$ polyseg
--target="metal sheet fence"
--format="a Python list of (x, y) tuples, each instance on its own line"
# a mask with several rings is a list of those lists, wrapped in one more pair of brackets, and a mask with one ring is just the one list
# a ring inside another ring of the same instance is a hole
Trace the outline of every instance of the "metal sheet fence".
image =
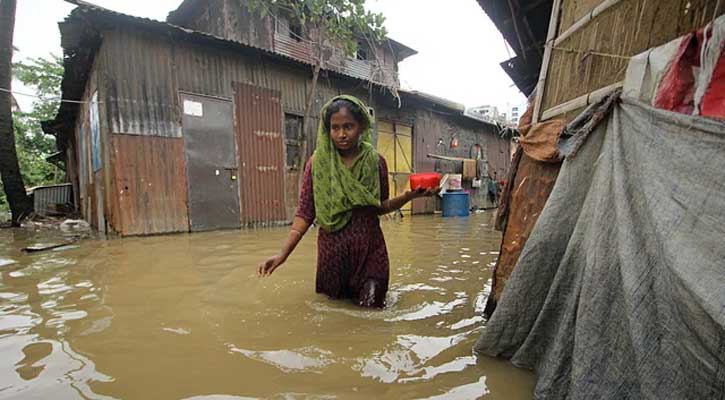
[(33, 189), (34, 209), (36, 214), (43, 216), (47, 215), (55, 210), (55, 205), (67, 205), (73, 203), (73, 199), (72, 184), (68, 183), (67, 184), (53, 185), (38, 187)]

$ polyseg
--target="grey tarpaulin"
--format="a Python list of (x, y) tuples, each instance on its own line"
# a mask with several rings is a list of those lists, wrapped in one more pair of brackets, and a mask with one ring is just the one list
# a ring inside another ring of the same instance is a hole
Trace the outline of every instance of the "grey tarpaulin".
[[(481, 354), (509, 357), (516, 366), (536, 369), (538, 377), (534, 397), (538, 399), (721, 399), (725, 397), (725, 123), (659, 110), (625, 98), (594, 128), (574, 156), (567, 157), (548, 201), (525, 247), (494, 314), (483, 329), (475, 350)], [(575, 140), (582, 136), (573, 132)]]

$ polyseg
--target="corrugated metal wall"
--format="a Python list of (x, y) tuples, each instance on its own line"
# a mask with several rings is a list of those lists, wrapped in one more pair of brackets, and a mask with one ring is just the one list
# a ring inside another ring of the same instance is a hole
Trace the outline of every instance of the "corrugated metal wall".
[(489, 172), (491, 176), (494, 176), (495, 171), (497, 179), (505, 179), (511, 164), (511, 142), (496, 135), (493, 135), (492, 140), (488, 143), (486, 155), (489, 165)]
[(275, 33), (274, 38), (274, 51), (281, 54), (309, 63), (313, 63), (312, 50), (312, 41), (300, 41), (280, 33)]
[(157, 37), (150, 41), (142, 35), (121, 30), (117, 30), (106, 36), (102, 48), (107, 76), (105, 97), (108, 122), (112, 133), (169, 137), (181, 137), (177, 90), (174, 80), (174, 68), (173, 49), (167, 41)]
[(238, 143), (240, 164), (241, 220), (243, 225), (282, 221), (287, 220), (284, 188), (285, 179), (284, 135), (282, 129), (282, 113), (279, 92), (239, 83), (235, 85), (235, 98)]
[(272, 37), (274, 30), (274, 22), (272, 18), (268, 16), (260, 20), (257, 16), (250, 13), (248, 7), (239, 0), (225, 0), (224, 11), (226, 16), (226, 21), (225, 28), (226, 32), (224, 37), (229, 37), (240, 42), (252, 44), (257, 47), (271, 50), (273, 46), (273, 41)]
[[(101, 51), (107, 66), (104, 83), (108, 89), (101, 93), (107, 103), (107, 123), (111, 128), (113, 141), (117, 134), (148, 136), (148, 142), (137, 141), (137, 145), (150, 150), (144, 154), (158, 153), (156, 137), (181, 137), (179, 91), (229, 99), (233, 98), (232, 82), (242, 82), (273, 90), (281, 94), (280, 109), (300, 113), (304, 110), (310, 70), (260, 58), (256, 53), (234, 52), (222, 49), (211, 49), (188, 43), (176, 43), (134, 32), (113, 31), (108, 33)], [(121, 213), (111, 223), (116, 232), (127, 235), (171, 232), (188, 229), (188, 220), (181, 221), (176, 213), (181, 207), (179, 202), (182, 198), (185, 207), (187, 195), (184, 182), (182, 193), (180, 183), (161, 180), (156, 184), (169, 185), (158, 189), (167, 197), (176, 192), (173, 198), (167, 198), (176, 210), (169, 215), (157, 207), (167, 207), (160, 202), (143, 202), (144, 192), (135, 191), (122, 193), (118, 190), (108, 191), (114, 195), (113, 204), (132, 203), (139, 206), (126, 211), (114, 205), (111, 213)], [(282, 161), (280, 172), (284, 182), (296, 185), (297, 176), (293, 171), (288, 177), (284, 165), (284, 148), (282, 145), (277, 158)], [(152, 168), (152, 160), (136, 165), (134, 174), (124, 179), (144, 178), (142, 168)], [(131, 211), (161, 220), (154, 222), (159, 226), (151, 226), (130, 215)], [(275, 221), (288, 219), (285, 211), (280, 218), (275, 210), (269, 215)], [(184, 171), (183, 144), (181, 163), (177, 171)], [(120, 178), (123, 171), (114, 169), (114, 177)], [(278, 112), (276, 123), (281, 127), (282, 117)], [(320, 81), (320, 93), (328, 92)], [(281, 196), (283, 209), (286, 196), (284, 191)], [(315, 147), (313, 142), (308, 148), (309, 153)], [(310, 128), (316, 130), (316, 119)], [(296, 205), (296, 196), (290, 201)]]
[(256, 16), (252, 16), (247, 7), (241, 0), (205, 0), (196, 15), (192, 16), (189, 21), (174, 21), (185, 27), (210, 34), (230, 40), (252, 45), (256, 47), (272, 50), (273, 19), (269, 16), (261, 19)]
[(283, 108), (302, 112), (305, 107), (307, 80), (311, 74), (311, 70), (287, 66), (281, 63), (266, 60), (256, 55), (244, 53), (236, 53), (226, 50), (212, 50), (195, 45), (176, 45), (174, 50), (175, 56), (175, 70), (179, 91), (229, 98), (233, 97), (232, 82), (238, 82), (247, 83), (281, 92)]
[[(183, 92), (229, 99), (234, 99), (233, 82), (246, 84), (249, 96), (258, 96), (266, 90), (274, 92), (269, 98), (279, 99), (274, 111), (251, 107), (236, 116), (236, 126), (249, 122), (241, 116), (251, 115), (266, 127), (251, 129), (280, 133), (280, 145), (270, 146), (267, 160), (273, 160), (280, 171), (254, 183), (251, 191), (257, 196), (263, 196), (263, 182), (279, 184), (280, 193), (268, 193), (271, 203), (249, 202), (267, 210), (257, 213), (242, 209), (243, 223), (276, 221), (293, 218), (285, 209), (296, 203), (297, 171), (286, 171), (282, 128), (283, 112), (302, 114), (312, 69), (262, 57), (255, 51), (203, 47), (189, 43), (177, 42), (137, 32), (114, 30), (104, 33), (105, 40), (101, 49), (104, 65), (102, 99), (105, 103), (106, 124), (110, 127), (112, 145), (110, 158), (112, 166), (111, 189), (105, 192), (111, 196), (111, 224), (116, 231), (126, 235), (183, 231), (188, 230), (186, 178), (177, 171), (185, 171), (183, 140), (177, 139), (181, 135), (179, 93)], [(402, 110), (375, 99), (388, 93), (370, 94), (364, 84), (352, 80), (329, 77), (323, 74), (320, 79), (317, 94), (312, 106), (314, 114), (330, 97), (344, 92), (360, 96), (373, 107), (378, 117), (413, 125), (415, 169), (421, 171), (433, 170), (435, 163), (425, 155), (436, 152), (435, 146), (439, 137), (445, 137), (453, 131), (468, 132), (478, 139), (481, 127), (460, 126), (450, 118), (410, 103)], [(314, 150), (318, 119), (313, 117), (307, 125), (307, 156)], [(136, 180), (152, 184), (152, 191), (138, 187), (131, 190)], [(239, 151), (249, 148), (248, 137), (241, 137)], [(418, 208), (418, 212), (434, 210), (433, 203)], [(250, 155), (240, 153), (241, 165)], [(244, 187), (244, 173), (240, 185)]]
[[(497, 135), (494, 128), (474, 121), (470, 121), (457, 117), (449, 117), (437, 112), (426, 110), (420, 110), (417, 115), (414, 130), (414, 155), (416, 172), (428, 172), (436, 170), (436, 160), (427, 157), (428, 153), (452, 157), (467, 158), (473, 158), (472, 149), (476, 144), (480, 145), (484, 155), (487, 159), (489, 168), (502, 171), (507, 170), (510, 160), (500, 152), (505, 148), (508, 152), (508, 142)], [(413, 213), (429, 213), (434, 211), (436, 207), (436, 201), (432, 199), (418, 199), (413, 204)], [(488, 206), (485, 189), (474, 189), (470, 187), (470, 182), (464, 182), (473, 193), (472, 204), (481, 207)], [(458, 141), (458, 147), (451, 149), (451, 143), (455, 137)]]
[(110, 222), (113, 229), (122, 235), (142, 235), (189, 231), (187, 203), (187, 182), (185, 172), (184, 139), (176, 138), (150, 137), (127, 135), (112, 135), (111, 151), (112, 185), (111, 192), (116, 195), (113, 212), (114, 220)]
[(92, 67), (82, 99), (85, 102), (79, 105), (78, 112), (79, 114), (76, 122), (74, 142), (75, 146), (74, 150), (78, 164), (75, 172), (77, 173), (77, 187), (78, 207), (82, 217), (92, 225), (97, 226), (98, 211), (96, 198), (96, 191), (94, 187), (95, 182), (91, 162), (91, 135), (89, 107), (92, 94), (97, 88), (98, 62), (96, 61)]
[[(207, 0), (195, 15), (189, 21), (181, 22), (183, 26), (229, 40), (268, 50), (310, 64), (314, 63), (313, 47), (318, 35), (314, 31), (310, 33), (311, 40), (298, 40), (289, 35), (289, 26), (283, 26), (278, 32), (275, 28), (276, 21), (270, 15), (262, 18), (250, 13), (245, 0)], [(367, 49), (371, 60), (367, 61), (352, 59), (347, 56), (341, 48), (329, 48), (324, 51), (328, 54), (327, 68), (331, 69), (350, 76), (393, 85), (399, 85), (397, 74), (395, 70), (395, 59), (390, 46), (377, 46), (377, 49)], [(279, 24), (285, 25), (284, 17), (280, 15)]]

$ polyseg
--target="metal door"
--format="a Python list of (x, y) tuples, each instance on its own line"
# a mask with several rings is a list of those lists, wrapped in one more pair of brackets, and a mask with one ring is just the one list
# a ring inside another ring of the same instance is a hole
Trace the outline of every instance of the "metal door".
[(234, 83), (238, 143), (239, 145), (242, 177), (241, 189), (242, 222), (246, 225), (282, 221), (286, 220), (285, 193), (285, 177), (284, 136), (282, 132), (282, 115), (281, 92), (240, 83)]
[(188, 202), (190, 227), (192, 231), (239, 228), (240, 224), (238, 169), (234, 132), (233, 107), (230, 101), (196, 95), (182, 94), (182, 127), (185, 146), (186, 162), (186, 170), (188, 181)]

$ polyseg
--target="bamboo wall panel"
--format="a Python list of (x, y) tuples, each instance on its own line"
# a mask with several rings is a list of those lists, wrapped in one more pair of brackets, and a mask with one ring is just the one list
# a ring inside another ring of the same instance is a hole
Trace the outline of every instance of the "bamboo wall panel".
[[(717, 2), (709, 0), (671, 0), (663, 1), (641, 0), (628, 0), (619, 3), (604, 12), (560, 44), (553, 51), (547, 77), (541, 111), (601, 88), (623, 80), (629, 57), (640, 53), (652, 47), (658, 46), (705, 25), (712, 20)], [(594, 7), (594, 2), (570, 0), (564, 2), (563, 8), (570, 16), (564, 19), (559, 29), (559, 35), (567, 28), (566, 24), (572, 19), (571, 15), (586, 14), (581, 8), (572, 4), (585, 4)], [(623, 57), (607, 57), (586, 53), (591, 51), (616, 55)], [(719, 14), (725, 13), (725, 6), (721, 5)]]
[(569, 0), (563, 2), (561, 13), (560, 27), (559, 32), (563, 32), (594, 9), (597, 6), (605, 0)]

